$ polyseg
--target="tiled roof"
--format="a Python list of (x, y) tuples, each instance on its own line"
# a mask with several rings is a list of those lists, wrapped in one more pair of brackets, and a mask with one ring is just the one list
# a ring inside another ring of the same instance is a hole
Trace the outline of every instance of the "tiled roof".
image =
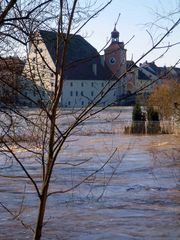
[(164, 76), (165, 77), (167, 76), (165, 75), (170, 75), (174, 76), (174, 75), (178, 77), (180, 77), (180, 68), (175, 67), (174, 69), (173, 67), (171, 71), (171, 67), (167, 67), (163, 66), (165, 67), (158, 67), (160, 75)]
[(157, 74), (155, 75), (159, 74), (160, 70), (159, 72), (159, 67), (155, 65), (155, 63), (154, 62), (150, 62), (149, 64), (148, 62), (149, 68), (149, 69), (155, 73), (153, 74)]
[[(109, 79), (111, 78), (112, 73), (108, 70), (107, 66), (103, 66), (101, 63), (100, 56), (96, 49), (90, 44), (82, 37), (79, 35), (70, 35), (70, 40), (68, 45), (67, 56), (66, 54), (65, 75), (65, 79), (82, 80)], [(40, 34), (50, 54), (52, 59), (55, 64), (56, 58), (56, 47), (57, 33), (55, 32), (45, 31), (39, 30)], [(62, 40), (60, 44), (60, 57), (62, 57), (63, 43), (63, 38), (61, 38)], [(95, 75), (93, 71), (93, 64), (96, 64), (97, 68), (97, 74)]]
[(179, 74), (180, 74), (180, 68), (174, 68), (175, 71)]
[(8, 57), (4, 58), (0, 57), (0, 71), (3, 70), (4, 70), (18, 74), (21, 74), (23, 70), (24, 66), (24, 62), (18, 58), (16, 57)]
[(141, 80), (151, 80), (151, 78), (150, 78), (145, 74), (143, 73), (141, 69), (138, 69), (138, 79)]
[(149, 62), (148, 64), (147, 60), (145, 63), (141, 64), (140, 65), (141, 70), (143, 68), (144, 69), (151, 74), (155, 75), (159, 75), (160, 74), (160, 70), (159, 67), (156, 66), (154, 62)]
[[(167, 66), (161, 67), (159, 67), (153, 62), (148, 63), (147, 60), (145, 63), (141, 64), (138, 70), (138, 78), (142, 80), (150, 80), (148, 73), (151, 75), (152, 74), (158, 76), (165, 77), (170, 76), (179, 77), (180, 75), (180, 68), (178, 68), (176, 67), (171, 69), (171, 67), (165, 67)], [(143, 69), (147, 71), (147, 75), (146, 73), (143, 73)]]

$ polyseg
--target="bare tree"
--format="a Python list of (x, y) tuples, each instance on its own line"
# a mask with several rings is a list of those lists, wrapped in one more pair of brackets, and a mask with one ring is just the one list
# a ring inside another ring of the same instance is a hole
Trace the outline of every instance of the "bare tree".
[[(71, 64), (66, 62), (69, 47), (73, 39), (76, 35), (90, 20), (98, 15), (103, 9), (109, 5), (112, 1), (108, 1), (102, 6), (94, 5), (92, 1), (81, 3), (77, 0), (71, 1), (56, 1), (49, 0), (45, 1), (33, 1), (35, 2), (22, 1), (21, 5), (19, 1), (9, 1), (2, 12), (0, 19), (1, 32), (0, 41), (0, 46), (4, 59), (9, 53), (22, 51), (22, 57), (27, 58), (25, 69), (18, 83), (18, 87), (11, 85), (10, 86), (18, 95), (20, 104), (30, 104), (38, 108), (38, 110), (30, 114), (20, 108), (10, 104), (6, 108), (5, 110), (1, 110), (1, 153), (6, 159), (11, 160), (20, 166), (23, 173), (19, 177), (27, 179), (30, 181), (36, 192), (39, 204), (36, 225), (34, 229), (34, 239), (37, 240), (41, 238), (48, 197), (57, 194), (69, 192), (76, 188), (93, 177), (107, 165), (112, 159), (117, 150), (116, 148), (112, 151), (104, 162), (102, 162), (101, 166), (75, 183), (71, 186), (55, 189), (51, 188), (53, 173), (62, 163), (58, 161), (59, 156), (68, 143), (72, 141), (71, 137), (75, 132), (81, 130), (84, 122), (113, 104), (113, 101), (97, 109), (96, 108), (109, 93), (132, 68), (137, 63), (148, 54), (153, 51), (178, 24), (180, 20), (178, 19), (157, 42), (153, 44), (152, 48), (139, 59), (125, 72), (113, 81), (108, 81), (103, 87), (89, 103), (86, 107), (79, 110), (74, 109), (64, 120), (64, 113), (59, 106), (60, 100), (62, 96), (66, 69), (71, 68), (73, 64), (77, 65), (78, 61), (72, 62)], [(56, 39), (55, 54), (55, 64), (53, 67), (44, 55), (41, 48), (41, 40), (38, 29), (54, 31)], [(37, 174), (32, 173), (29, 168), (28, 161), (33, 160), (38, 164)], [(52, 74), (53, 80), (53, 85), (48, 81), (44, 81), (46, 74)], [(87, 59), (80, 59), (80, 63), (89, 61), (97, 57), (96, 54)], [(26, 151), (28, 156), (22, 157), (19, 151)], [(33, 50), (34, 57), (29, 56), (30, 49)], [(89, 159), (79, 162), (79, 164), (86, 163)], [(132, 94), (135, 94), (143, 89), (138, 89)], [(64, 122), (69, 118), (69, 123)], [(18, 220), (21, 212), (20, 208)], [(3, 82), (3, 77), (0, 81)], [(73, 163), (68, 163), (74, 166)]]

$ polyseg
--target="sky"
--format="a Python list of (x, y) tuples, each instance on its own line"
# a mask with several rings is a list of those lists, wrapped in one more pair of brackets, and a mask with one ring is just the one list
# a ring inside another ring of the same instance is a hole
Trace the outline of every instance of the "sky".
[[(110, 37), (112, 30), (120, 12), (121, 15), (116, 27), (120, 34), (120, 41), (127, 43), (134, 35), (134, 38), (126, 45), (127, 53), (127, 59), (136, 61), (140, 57), (148, 50), (152, 47), (152, 36), (154, 42), (161, 38), (165, 32), (165, 30), (173, 25), (173, 21), (177, 21), (180, 16), (180, 0), (113, 0), (112, 3), (95, 18), (90, 21), (80, 33), (87, 38), (85, 39), (94, 46), (98, 51), (104, 47)], [(169, 49), (165, 55), (157, 60), (157, 58), (165, 52), (166, 48), (155, 50), (149, 55), (144, 58), (141, 62), (150, 61), (155, 61), (158, 66), (171, 66), (175, 64), (180, 57), (180, 44)], [(180, 42), (180, 23), (175, 29), (160, 45), (163, 46)], [(169, 13), (176, 12), (179, 8), (179, 13), (158, 21), (159, 16), (165, 16)], [(97, 0), (97, 4), (104, 4), (108, 0)], [(159, 26), (152, 26), (152, 23), (155, 23)], [(178, 67), (180, 67), (179, 63)]]

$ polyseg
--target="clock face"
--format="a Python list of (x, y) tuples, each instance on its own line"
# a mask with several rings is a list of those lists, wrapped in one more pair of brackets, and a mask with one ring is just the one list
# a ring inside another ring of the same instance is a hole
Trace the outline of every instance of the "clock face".
[(115, 57), (111, 57), (109, 60), (109, 63), (113, 65), (114, 63), (115, 65), (116, 61)]

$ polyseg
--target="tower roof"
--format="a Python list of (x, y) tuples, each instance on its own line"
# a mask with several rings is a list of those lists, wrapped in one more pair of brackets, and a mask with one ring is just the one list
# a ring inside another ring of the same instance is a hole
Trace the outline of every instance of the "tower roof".
[(119, 33), (116, 29), (116, 27), (114, 27), (114, 29), (111, 33), (112, 40), (113, 38), (114, 40), (117, 39), (119, 40)]

